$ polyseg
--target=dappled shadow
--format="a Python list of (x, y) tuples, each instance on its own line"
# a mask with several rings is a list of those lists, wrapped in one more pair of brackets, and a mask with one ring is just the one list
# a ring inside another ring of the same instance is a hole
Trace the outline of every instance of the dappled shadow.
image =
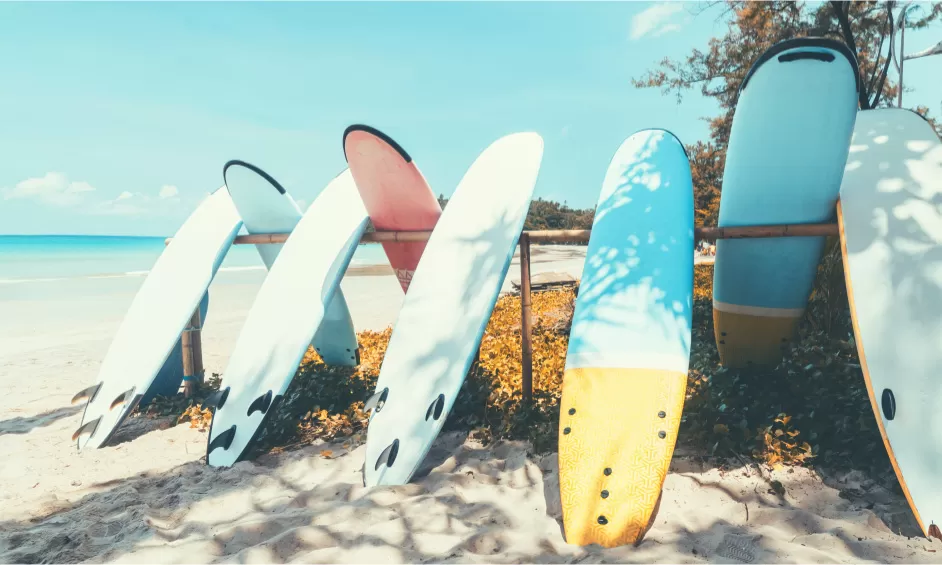
[(942, 144), (930, 125), (916, 113), (894, 109), (862, 111), (858, 117), (842, 188), (841, 203), (851, 306), (855, 315), (857, 348), (878, 421), (886, 431), (898, 469), (927, 529), (931, 523), (942, 523), (942, 504), (939, 500), (937, 483), (942, 471), (942, 438), (938, 424), (942, 406), (942, 384), (937, 373), (942, 361), (942, 205)]
[[(675, 142), (679, 153), (683, 151), (678, 141), (668, 133), (649, 135), (626, 165), (609, 173), (618, 175), (616, 187), (598, 203), (580, 286), (580, 291), (571, 329), (569, 351), (580, 356), (603, 356), (602, 361), (616, 361), (607, 365), (596, 365), (579, 362), (576, 366), (596, 366), (639, 367), (649, 365), (640, 359), (653, 354), (656, 358), (652, 367), (665, 364), (658, 353), (679, 362), (684, 372), (690, 348), (692, 296), (693, 219), (692, 194), (677, 194), (678, 190), (691, 190), (689, 169), (669, 166), (674, 163), (659, 145)], [(606, 356), (622, 350), (631, 358), (611, 359)], [(630, 334), (632, 340), (629, 348), (622, 341)]]
[[(0, 523), (0, 543), (5, 561), (21, 563), (94, 561), (177, 562), (454, 562), (678, 562), (691, 561), (750, 562), (839, 561), (845, 559), (928, 561), (935, 544), (922, 540), (905, 540), (874, 519), (879, 507), (872, 509), (820, 484), (811, 471), (781, 472), (774, 477), (784, 483), (783, 495), (766, 490), (768, 474), (750, 466), (700, 467), (685, 457), (675, 457), (665, 488), (665, 502), (657, 521), (640, 546), (607, 549), (567, 545), (563, 539), (555, 454), (529, 458), (525, 442), (499, 442), (488, 447), (464, 440), (465, 434), (447, 433), (432, 446), (442, 461), (426, 475), (402, 486), (363, 488), (360, 475), (364, 446), (348, 451), (338, 443), (311, 446), (218, 470), (193, 461), (170, 470), (89, 485), (83, 498), (72, 502), (51, 500), (32, 515)], [(906, 504), (899, 495), (891, 495), (888, 504)]]
[(67, 418), (76, 414), (83, 408), (80, 406), (68, 406), (50, 410), (37, 415), (24, 417), (19, 416), (6, 420), (0, 421), (0, 436), (7, 434), (26, 434), (37, 428), (44, 427), (49, 425), (63, 418)]
[[(133, 554), (138, 561), (175, 562), (207, 559), (285, 561), (335, 561), (337, 552), (354, 553), (372, 561), (418, 562), (469, 553), (483, 559), (499, 554), (500, 560), (528, 559), (532, 556), (509, 546), (521, 547), (527, 530), (514, 531), (519, 522), (513, 499), (525, 499), (539, 481), (539, 472), (526, 459), (525, 451), (512, 444), (489, 450), (455, 443), (456, 436), (442, 438), (447, 455), (442, 466), (418, 482), (397, 487), (362, 488), (358, 468), (363, 448), (330, 460), (318, 456), (319, 447), (274, 456), (270, 455), (226, 469), (212, 469), (199, 462), (187, 463), (165, 473), (144, 475), (89, 486), (90, 494), (73, 503), (54, 502), (35, 518), (0, 523), (0, 544), (7, 548), (6, 558), (21, 563), (106, 561)], [(497, 496), (477, 500), (471, 491), (477, 487), (502, 489), (507, 502), (492, 502)], [(544, 561), (563, 561), (548, 554)]]

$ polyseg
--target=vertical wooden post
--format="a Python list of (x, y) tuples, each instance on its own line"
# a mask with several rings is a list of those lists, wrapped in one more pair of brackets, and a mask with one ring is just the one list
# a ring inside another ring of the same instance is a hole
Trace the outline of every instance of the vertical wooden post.
[(201, 319), (199, 305), (183, 332), (181, 338), (183, 368), (184, 396), (189, 399), (195, 391), (198, 383), (202, 383), (203, 371), (201, 348)]
[(520, 252), (519, 256), (521, 277), (520, 291), (521, 295), (521, 328), (522, 366), (522, 393), (524, 402), (529, 403), (532, 398), (532, 344), (531, 293), (530, 264), (530, 245), (529, 234), (523, 233), (519, 240)]

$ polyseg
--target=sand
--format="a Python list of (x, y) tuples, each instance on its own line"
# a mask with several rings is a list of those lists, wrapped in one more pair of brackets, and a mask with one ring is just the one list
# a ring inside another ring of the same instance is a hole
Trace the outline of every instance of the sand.
[[(68, 405), (72, 394), (94, 380), (100, 361), (141, 280), (113, 279), (89, 284), (2, 290), (0, 332), (0, 485), (0, 561), (5, 562), (483, 562), (942, 562), (942, 544), (918, 537), (906, 500), (858, 472), (834, 476), (804, 469), (772, 471), (736, 462), (724, 469), (701, 463), (696, 453), (682, 445), (676, 452), (656, 523), (640, 546), (609, 549), (569, 546), (562, 536), (555, 454), (535, 455), (524, 442), (503, 442), (485, 447), (457, 433), (441, 436), (412, 484), (366, 490), (362, 485), (363, 446), (347, 443), (313, 445), (220, 469), (204, 466), (206, 432), (149, 419), (134, 419), (125, 424), (111, 447), (78, 454), (69, 438), (81, 420), (80, 408)], [(222, 372), (263, 272), (222, 273), (213, 284), (208, 318), (203, 337), (206, 371)], [(393, 323), (403, 297), (395, 278), (376, 268), (346, 276), (343, 285), (358, 329), (380, 329)], [(534, 254), (533, 272), (566, 272), (579, 277), (584, 249), (551, 247)], [(770, 488), (773, 480), (783, 483), (784, 496)], [(520, 275), (514, 264), (504, 287)]]

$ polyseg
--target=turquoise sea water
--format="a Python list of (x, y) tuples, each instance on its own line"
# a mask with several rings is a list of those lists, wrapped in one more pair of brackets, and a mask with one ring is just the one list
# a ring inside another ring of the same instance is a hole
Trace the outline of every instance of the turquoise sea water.
[[(132, 277), (145, 276), (165, 247), (163, 237), (148, 237), (65, 235), (0, 235), (0, 285), (91, 278)], [(234, 245), (229, 250), (221, 268), (224, 271), (265, 269), (254, 245)], [(358, 248), (350, 265), (356, 266), (388, 263), (380, 244), (362, 244)]]

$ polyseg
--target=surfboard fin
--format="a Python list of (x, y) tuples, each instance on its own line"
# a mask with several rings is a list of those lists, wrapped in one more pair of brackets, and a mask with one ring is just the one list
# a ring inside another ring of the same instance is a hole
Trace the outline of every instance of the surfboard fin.
[(100, 415), (99, 417), (84, 424), (73, 433), (72, 437), (72, 441), (76, 441), (81, 436), (86, 434), (91, 435), (96, 431), (101, 419)]
[(384, 463), (388, 468), (393, 465), (398, 454), (399, 444), (399, 440), (395, 439), (390, 445), (385, 448), (378, 458), (375, 465), (374, 470), (378, 470)]
[(427, 422), (431, 417), (435, 420), (439, 419), (443, 411), (445, 398), (444, 394), (440, 394), (430, 405), (428, 409), (425, 418)]
[(97, 384), (90, 386), (75, 394), (71, 400), (71, 404), (73, 405), (84, 400), (91, 401), (93, 400), (101, 386), (102, 386), (102, 382), (97, 383)]
[(228, 397), (230, 387), (225, 387), (224, 389), (218, 390), (206, 397), (206, 398), (201, 404), (202, 409), (210, 409), (217, 410), (223, 407)]
[(252, 402), (247, 411), (247, 416), (251, 416), (254, 412), (259, 411), (265, 414), (271, 405), (272, 399), (272, 391), (270, 390), (263, 395), (258, 397)]
[(131, 388), (120, 395), (113, 400), (109, 406), (109, 410), (112, 410), (116, 407), (120, 405), (125, 403), (132, 398), (135, 389)]
[(375, 408), (375, 412), (379, 412), (382, 408), (388, 396), (389, 389), (387, 387), (374, 394), (365, 401), (364, 411), (368, 411)]
[(229, 448), (233, 440), (236, 430), (236, 425), (233, 425), (226, 431), (220, 434), (209, 443), (207, 453), (208, 455), (221, 446), (225, 451)]

